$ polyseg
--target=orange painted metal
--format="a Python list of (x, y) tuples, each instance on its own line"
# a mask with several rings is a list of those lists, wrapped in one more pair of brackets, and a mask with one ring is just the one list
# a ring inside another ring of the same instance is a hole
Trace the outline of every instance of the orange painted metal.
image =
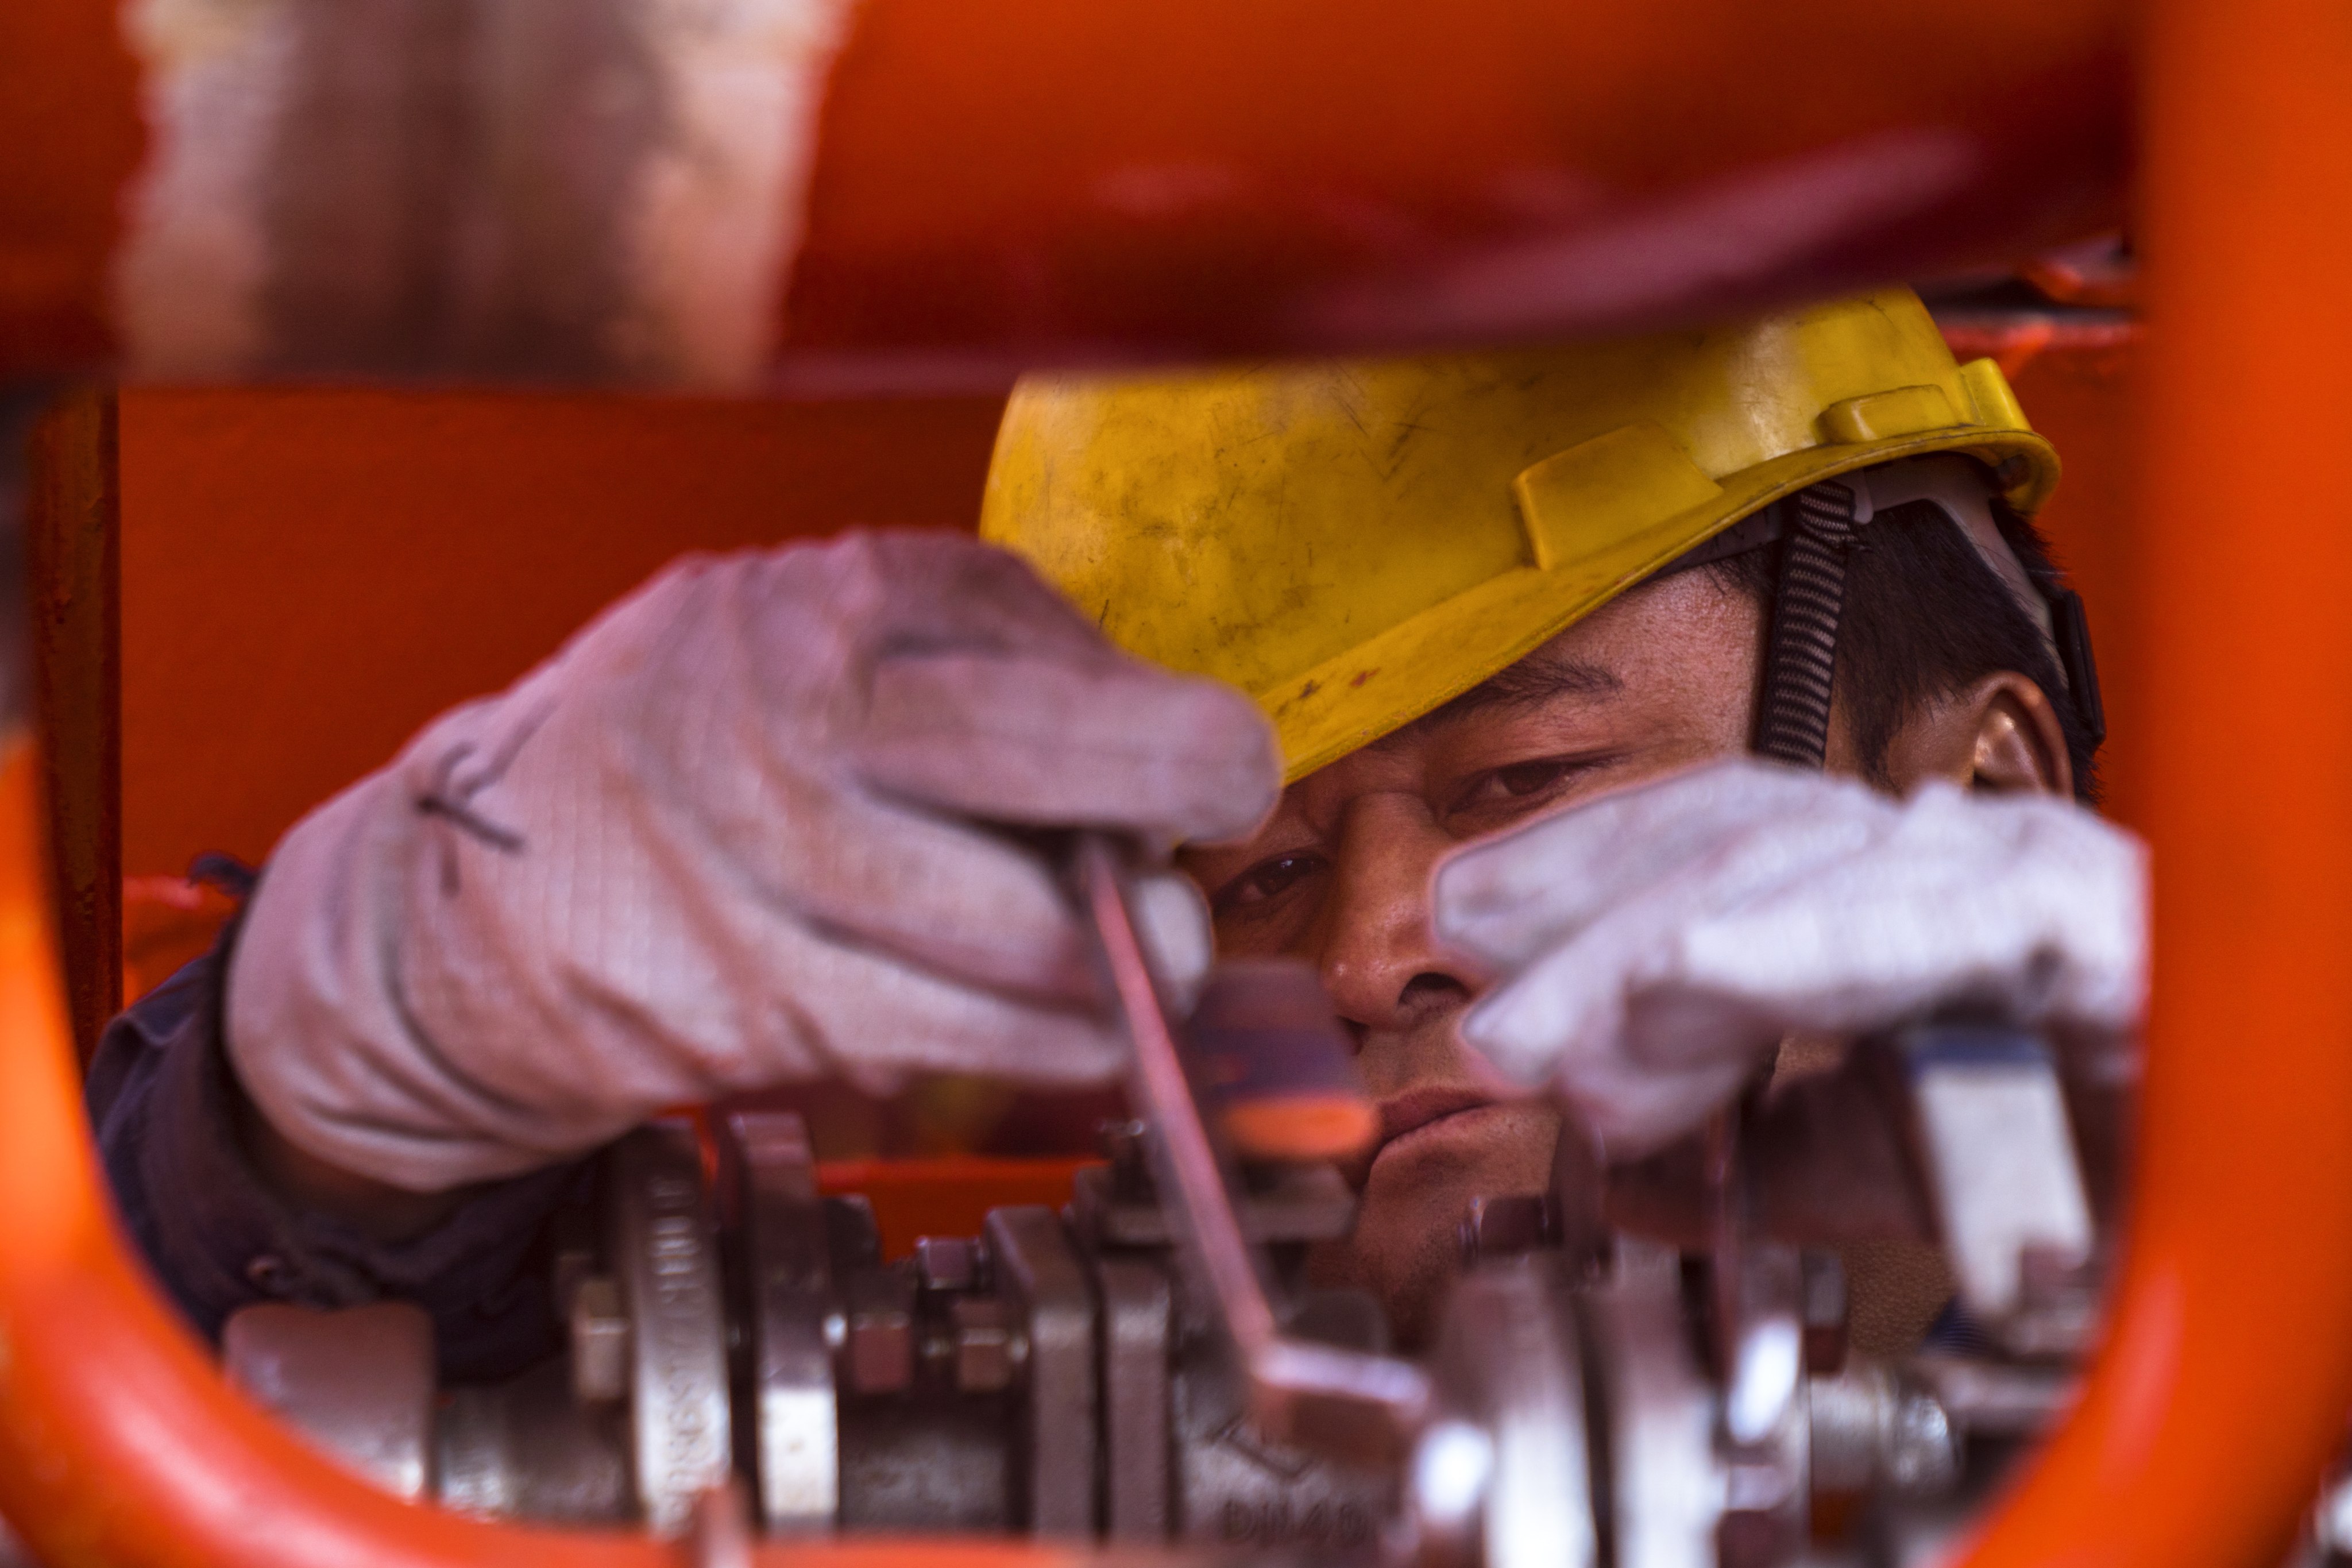
[(109, 263), (121, 228), (121, 197), (137, 166), (144, 142), (136, 106), (137, 72), (121, 34), (122, 8), (105, 0), (28, 0), (0, 6), (0, 379), (100, 363), (112, 350), (108, 317)]
[[(399, 1501), (333, 1467), (226, 1387), (206, 1356), (139, 1274), (113, 1224), (85, 1127), (45, 903), (34, 751), (21, 731), (0, 743), (0, 1213), (9, 1216), (0, 1256), (0, 1508), (42, 1562), (108, 1568), (499, 1568), (559, 1561), (570, 1568), (664, 1568), (685, 1561), (678, 1547), (640, 1535), (560, 1531), (499, 1525)], [(761, 1546), (757, 1560), (778, 1568), (1049, 1568), (1086, 1561), (1085, 1553), (1017, 1542), (877, 1541)]]
[[(829, 355), (873, 385), (1007, 369), (1037, 353), (1085, 357), (1331, 347), (1594, 329), (2007, 259), (2116, 222), (2128, 159), (2126, 0), (1456, 0), (1444, 5), (1355, 0), (861, 0), (824, 99), (804, 235), (775, 332), (785, 371), (824, 385)], [(141, 146), (137, 78), (119, 37), (115, 0), (41, 0), (0, 8), (0, 378), (82, 364), (105, 352), (108, 270)]]
[(2352, 415), (2352, 298), (2340, 275), (2352, 216), (2352, 13), (2332, 0), (2178, 0), (2155, 8), (2149, 38), (2146, 205), (2150, 370), (2143, 441), (2145, 658), (2148, 676), (2146, 817), (2156, 852), (2156, 982), (2137, 1210), (2107, 1344), (2077, 1412), (1969, 1560), (1978, 1568), (2115, 1563), (2208, 1567), (2278, 1562), (2352, 1405), (2352, 496), (2336, 470)]
[(2127, 5), (2105, 0), (1636, 0), (1598, 4), (1535, 0), (1370, 5), (1360, 0), (1197, 0), (1164, 6), (1087, 0), (866, 0), (828, 87), (804, 238), (779, 335), (787, 351), (1045, 346), (1065, 354), (1322, 349), (1600, 329), (1996, 261), (2116, 222), (2128, 158)]

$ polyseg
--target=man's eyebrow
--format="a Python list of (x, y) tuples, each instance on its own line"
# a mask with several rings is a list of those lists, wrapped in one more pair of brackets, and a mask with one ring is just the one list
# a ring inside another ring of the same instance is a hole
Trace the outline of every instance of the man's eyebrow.
[(1602, 698), (1617, 695), (1624, 685), (1618, 674), (1605, 667), (1538, 653), (1521, 660), (1424, 715), (1409, 728), (1415, 731), (1442, 727), (1486, 710), (1532, 708), (1562, 696)]

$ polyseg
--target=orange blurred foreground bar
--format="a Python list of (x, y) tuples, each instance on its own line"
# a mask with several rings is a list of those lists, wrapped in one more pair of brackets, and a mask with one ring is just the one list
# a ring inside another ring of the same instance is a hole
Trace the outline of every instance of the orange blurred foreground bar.
[[(2115, 224), (2128, 164), (2125, 0), (1198, 0), (1155, 5), (1091, 0), (810, 0), (783, 35), (846, 24), (838, 59), (807, 87), (755, 61), (820, 46), (751, 43), (730, 122), (761, 121), (763, 93), (823, 100), (814, 121), (756, 153), (780, 165), (726, 193), (732, 222), (694, 225), (695, 198), (664, 199), (673, 248), (613, 250), (613, 270), (647, 277), (592, 310), (603, 272), (572, 265), (632, 225), (640, 188), (695, 190), (683, 166), (596, 172), (630, 113), (601, 83), (652, 65), (595, 40), (663, 32), (663, 7), (620, 5), (610, 26), (594, 7), (496, 7), (508, 47), (466, 57), (468, 7), (223, 7), (190, 29), (101, 0), (33, 0), (0, 8), (0, 378), (84, 369), (120, 351), (173, 379), (349, 376), (662, 380), (623, 345), (656, 294), (715, 342), (686, 380), (744, 389), (761, 370), (820, 391), (992, 383), (1032, 361), (1347, 349), (1615, 329), (1996, 262)], [(180, 190), (206, 226), (154, 267), (174, 285), (134, 304), (126, 259), (157, 232), (162, 190)], [(244, 133), (193, 110), (191, 94), (243, 89), (262, 100)], [(217, 161), (175, 165), (183, 122), (228, 150)], [(498, 94), (497, 135), (463, 128), (494, 105), (467, 98), (472, 65)], [(237, 77), (247, 59), (292, 59), (293, 79)], [(184, 295), (224, 255), (215, 305)], [(520, 37), (577, 47), (553, 70)], [(711, 157), (699, 141), (666, 144), (670, 160)], [(765, 181), (785, 210), (750, 213)], [(794, 241), (761, 252), (766, 225)]]
[(2174, 0), (2151, 15), (2146, 163), (2152, 380), (2143, 432), (2149, 738), (2146, 810), (2156, 855), (2156, 981), (2136, 1213), (2107, 1343), (2079, 1409), (1969, 1561), (1975, 1568), (2123, 1563), (2205, 1568), (2279, 1562), (2352, 1404), (2352, 497), (2336, 469), (2352, 413), (2352, 299), (2340, 270), (2352, 214), (2352, 11), (2333, 0)]

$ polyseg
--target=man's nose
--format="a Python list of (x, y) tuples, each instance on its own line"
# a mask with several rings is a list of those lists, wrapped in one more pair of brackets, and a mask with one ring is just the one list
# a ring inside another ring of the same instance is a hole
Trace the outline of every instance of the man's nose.
[(1362, 796), (1349, 805), (1339, 833), (1330, 896), (1325, 906), (1314, 958), (1336, 1008), (1359, 1032), (1408, 1029), (1467, 999), (1475, 982), (1468, 969), (1442, 952), (1433, 938), (1428, 905), (1430, 873), (1436, 860), (1454, 843), (1418, 797), (1402, 793)]

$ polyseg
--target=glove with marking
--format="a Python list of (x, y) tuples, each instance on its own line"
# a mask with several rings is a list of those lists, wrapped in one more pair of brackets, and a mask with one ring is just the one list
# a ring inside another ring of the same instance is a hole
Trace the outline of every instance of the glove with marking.
[[(342, 1169), (420, 1193), (516, 1173), (594, 1147), (661, 1107), (831, 1074), (882, 1088), (911, 1069), (952, 1069), (1061, 1083), (1107, 1079), (1125, 1062), (1083, 931), (1035, 829), (1106, 828), (1156, 846), (1245, 833), (1276, 801), (1281, 771), (1271, 729), (1240, 693), (1153, 669), (1120, 653), (1013, 557), (958, 537), (898, 532), (677, 564), (600, 616), (558, 655), (506, 692), (444, 714), (397, 758), (291, 829), (268, 865), (231, 962), (226, 1030), (235, 1072), (273, 1127), (296, 1146)], [(1212, 944), (1199, 895), (1173, 873), (1146, 879), (1139, 902), (1163, 966), (1179, 987), (1205, 973)]]

